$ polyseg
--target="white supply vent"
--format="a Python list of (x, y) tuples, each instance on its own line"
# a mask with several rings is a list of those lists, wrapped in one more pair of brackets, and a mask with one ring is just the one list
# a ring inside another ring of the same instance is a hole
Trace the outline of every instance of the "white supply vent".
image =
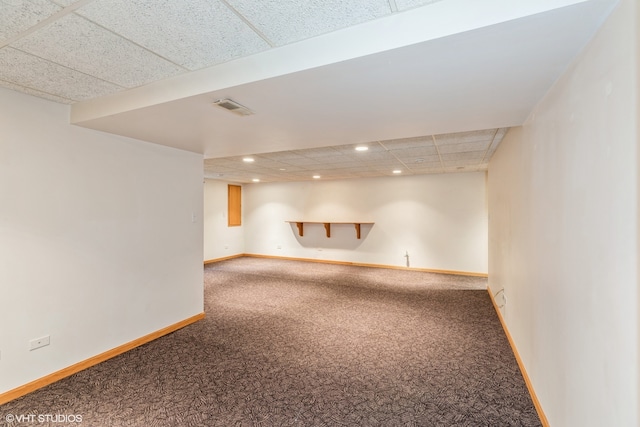
[(221, 99), (213, 102), (214, 104), (231, 112), (238, 115), (243, 116), (253, 115), (254, 114), (251, 110), (232, 100), (228, 99)]

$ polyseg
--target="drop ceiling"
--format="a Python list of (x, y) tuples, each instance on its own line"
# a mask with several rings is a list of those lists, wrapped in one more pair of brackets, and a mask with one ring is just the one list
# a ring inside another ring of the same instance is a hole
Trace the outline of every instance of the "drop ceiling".
[[(406, 173), (436, 173), (486, 169), (488, 160), (509, 127), (520, 125), (595, 32), (615, 5), (616, 0), (438, 0), (75, 0), (0, 0), (0, 86), (69, 105), (71, 124), (204, 154), (206, 177), (249, 182), (257, 176), (265, 181), (309, 179), (309, 172), (329, 178), (385, 175), (399, 169)], [(227, 97), (249, 108), (255, 114), (241, 117), (213, 105), (215, 101)], [(354, 146), (365, 143), (370, 150), (354, 154)], [(243, 164), (242, 156), (256, 156), (252, 165)]]

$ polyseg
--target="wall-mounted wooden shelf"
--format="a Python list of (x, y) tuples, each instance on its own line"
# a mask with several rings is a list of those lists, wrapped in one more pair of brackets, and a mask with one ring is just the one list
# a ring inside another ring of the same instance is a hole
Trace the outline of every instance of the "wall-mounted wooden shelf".
[(353, 224), (355, 227), (357, 240), (361, 238), (361, 224), (369, 225), (373, 225), (373, 222), (334, 222), (336, 221), (328, 222), (304, 221), (287, 221), (285, 222), (297, 224), (298, 232), (299, 236), (304, 236), (304, 224), (323, 224), (325, 229), (327, 239), (331, 237), (331, 224)]

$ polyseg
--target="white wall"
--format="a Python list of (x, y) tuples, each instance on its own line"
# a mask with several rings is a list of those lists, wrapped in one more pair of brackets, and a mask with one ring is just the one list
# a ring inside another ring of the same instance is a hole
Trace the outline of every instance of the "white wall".
[[(204, 260), (206, 261), (244, 253), (244, 218), (242, 218), (243, 225), (231, 227), (228, 226), (228, 216), (227, 204), (228, 198), (228, 183), (222, 181), (207, 179), (204, 185)], [(244, 200), (244, 193), (242, 197)]]
[[(406, 266), (405, 252), (409, 252), (410, 267), (487, 273), (487, 221), (485, 191), (485, 172), (471, 173), (388, 177), (334, 181), (248, 184), (244, 186), (244, 249), (246, 253), (400, 266)], [(332, 225), (331, 238), (326, 238), (324, 227), (320, 224), (305, 225), (304, 236), (299, 238), (296, 226), (284, 221), (298, 221), (375, 222), (373, 226), (362, 225), (362, 238), (358, 241), (353, 224)]]
[[(6, 391), (197, 314), (203, 311), (202, 242), (202, 157), (195, 154), (75, 127), (68, 124), (69, 107), (0, 88), (0, 302), (0, 392)], [(29, 340), (50, 334), (51, 345), (29, 352)], [(196, 223), (192, 222), (192, 213), (196, 213)]]
[(493, 157), (489, 169), (489, 286), (494, 293), (504, 288), (508, 301), (504, 311), (506, 321), (551, 426), (638, 426), (638, 276), (638, 88), (637, 1), (624, 0), (581, 54), (535, 109), (523, 127), (511, 130)]

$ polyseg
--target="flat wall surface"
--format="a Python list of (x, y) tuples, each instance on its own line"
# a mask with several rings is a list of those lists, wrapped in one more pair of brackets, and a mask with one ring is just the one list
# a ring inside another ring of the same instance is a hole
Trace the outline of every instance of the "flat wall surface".
[[(0, 302), (0, 392), (4, 392), (202, 312), (203, 308), (202, 233), (202, 156), (68, 125), (69, 107), (0, 88)], [(30, 340), (50, 336), (50, 345), (30, 352)]]
[(207, 179), (204, 184), (204, 261), (226, 257), (244, 253), (244, 225), (231, 227), (228, 226), (228, 211), (227, 207), (228, 189), (228, 183), (222, 181)]
[(504, 316), (550, 424), (555, 427), (588, 426), (634, 426), (638, 425), (638, 178), (638, 82), (636, 34), (637, 2), (629, 0), (620, 3), (596, 36), (539, 104), (525, 124), (510, 131), (491, 160), (488, 176), (489, 202), (489, 284), (493, 294), (504, 288), (507, 299)]
[[(471, 173), (423, 175), (330, 181), (249, 184), (244, 186), (244, 253), (364, 263), (421, 268), (487, 273), (487, 219), (485, 193), (485, 172)], [(304, 224), (303, 236), (299, 236), (297, 226), (286, 221), (335, 222), (331, 226), (331, 237), (327, 239), (324, 224)], [(355, 228), (352, 222), (373, 223), (361, 225), (361, 238), (357, 240)]]

